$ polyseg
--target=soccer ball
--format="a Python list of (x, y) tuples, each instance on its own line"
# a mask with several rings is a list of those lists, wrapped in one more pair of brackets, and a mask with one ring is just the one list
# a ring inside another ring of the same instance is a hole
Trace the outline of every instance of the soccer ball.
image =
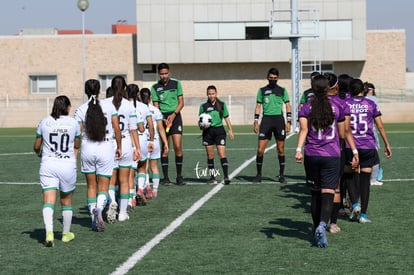
[(212, 118), (210, 114), (206, 113), (202, 113), (201, 115), (200, 113), (198, 124), (201, 129), (204, 129), (210, 127), (212, 122)]

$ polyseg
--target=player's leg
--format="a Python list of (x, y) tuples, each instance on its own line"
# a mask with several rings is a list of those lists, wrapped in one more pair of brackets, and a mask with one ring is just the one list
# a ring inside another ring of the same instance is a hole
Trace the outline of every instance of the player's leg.
[(284, 174), (285, 166), (285, 157), (284, 148), (285, 142), (286, 141), (277, 139), (276, 142), (277, 146), (276, 147), (278, 157), (279, 167), (279, 171), (278, 180), (280, 183), (284, 183), (286, 182)]
[[(161, 185), (166, 185), (166, 186), (170, 184), (169, 175), (169, 160), (168, 155), (169, 157), (169, 152), (165, 150), (164, 149), (164, 144), (162, 144), (163, 150), (162, 149), (161, 161), (161, 165), (163, 174), (163, 178), (161, 181)], [(167, 134), (167, 140), (170, 145), (170, 140), (172, 139), (170, 134)]]
[(73, 214), (72, 199), (73, 195), (73, 191), (69, 191), (71, 192), (60, 192), (60, 200), (62, 208), (62, 221), (63, 225), (62, 236), (62, 242), (67, 242), (71, 241), (75, 238), (75, 234), (70, 231), (71, 227), (72, 220)]
[(46, 239), (45, 246), (50, 247), (54, 246), (54, 241), (53, 220), (54, 211), (56, 200), (56, 198), (57, 188), (53, 187), (49, 188), (43, 188), (43, 206), (42, 210), (43, 220), (45, 227), (46, 235)]
[(182, 140), (182, 135), (180, 134), (173, 134), (172, 137), (174, 150), (175, 154), (176, 174), (177, 178), (176, 179), (176, 184), (179, 185), (185, 185), (182, 174), (183, 159)]

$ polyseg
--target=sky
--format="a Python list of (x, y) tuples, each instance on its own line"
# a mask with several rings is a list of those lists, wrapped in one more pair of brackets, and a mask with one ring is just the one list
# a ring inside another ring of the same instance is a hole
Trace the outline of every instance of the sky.
[[(2, 7), (0, 10), (0, 35), (15, 35), (23, 28), (38, 28), (77, 29), (82, 29), (82, 15), (77, 6), (77, 0), (2, 0)], [(371, 30), (382, 29), (406, 29), (406, 37), (407, 67), (414, 72), (414, 0), (367, 0), (367, 29)], [(90, 5), (87, 11), (85, 11), (85, 28), (97, 34), (106, 34), (111, 33), (111, 25), (117, 23), (118, 20), (125, 20), (129, 24), (136, 24), (136, 0), (89, 0)], [(298, 0), (298, 4), (300, 7), (300, 0)]]

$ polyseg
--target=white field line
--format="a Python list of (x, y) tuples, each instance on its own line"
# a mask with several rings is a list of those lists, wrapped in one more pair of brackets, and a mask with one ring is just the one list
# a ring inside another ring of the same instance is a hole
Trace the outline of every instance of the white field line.
[[(186, 211), (176, 219), (151, 240), (148, 242), (137, 251), (128, 258), (126, 262), (119, 266), (112, 274), (116, 275), (121, 274), (125, 274), (132, 268), (144, 257), (159, 243), (178, 228), (183, 222), (193, 214), (211, 198), (223, 188), (224, 184), (219, 184), (215, 187), (195, 203)], [(234, 177), (256, 159), (256, 155), (246, 161), (229, 175), (230, 180)], [(273, 148), (277, 145), (275, 144), (265, 149), (265, 153)], [(286, 139), (290, 138), (294, 134), (289, 134)]]

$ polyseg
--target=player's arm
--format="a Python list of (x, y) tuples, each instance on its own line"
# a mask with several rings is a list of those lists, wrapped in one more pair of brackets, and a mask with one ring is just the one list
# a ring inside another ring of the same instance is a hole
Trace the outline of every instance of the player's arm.
[(291, 131), (292, 115), (290, 102), (289, 101), (284, 103), (286, 104), (285, 105), (287, 117), (286, 129), (285, 129), (287, 134), (288, 133)]
[(112, 118), (112, 126), (114, 131), (116, 143), (117, 145), (116, 154), (116, 158), (118, 159), (120, 158), (122, 154), (122, 150), (121, 133), (119, 125), (119, 120), (118, 115), (113, 115)]
[(43, 142), (42, 136), (37, 136), (35, 139), (34, 145), (33, 148), (35, 153), (40, 157), (41, 157), (41, 150), (42, 140)]
[(389, 141), (386, 133), (385, 128), (382, 121), (381, 116), (377, 116), (376, 118), (375, 116), (375, 122), (377, 129), (379, 132), (383, 140), (384, 144), (384, 152), (386, 157), (389, 158), (392, 156), (392, 153)]
[(229, 136), (232, 141), (234, 139), (234, 135), (230, 119), (229, 117), (225, 117), (224, 119), (226, 123), (229, 133)]
[(256, 132), (256, 135), (259, 131), (259, 123), (258, 123), (259, 121), (260, 113), (262, 106), (262, 104), (257, 102), (256, 105), (254, 115), (254, 122), (253, 129), (255, 134)]
[(165, 128), (164, 128), (162, 120), (157, 120), (157, 128), (159, 135), (161, 138), (163, 145), (164, 143), (164, 149), (163, 147), (164, 152), (168, 152), (169, 151), (168, 140), (166, 135)]

